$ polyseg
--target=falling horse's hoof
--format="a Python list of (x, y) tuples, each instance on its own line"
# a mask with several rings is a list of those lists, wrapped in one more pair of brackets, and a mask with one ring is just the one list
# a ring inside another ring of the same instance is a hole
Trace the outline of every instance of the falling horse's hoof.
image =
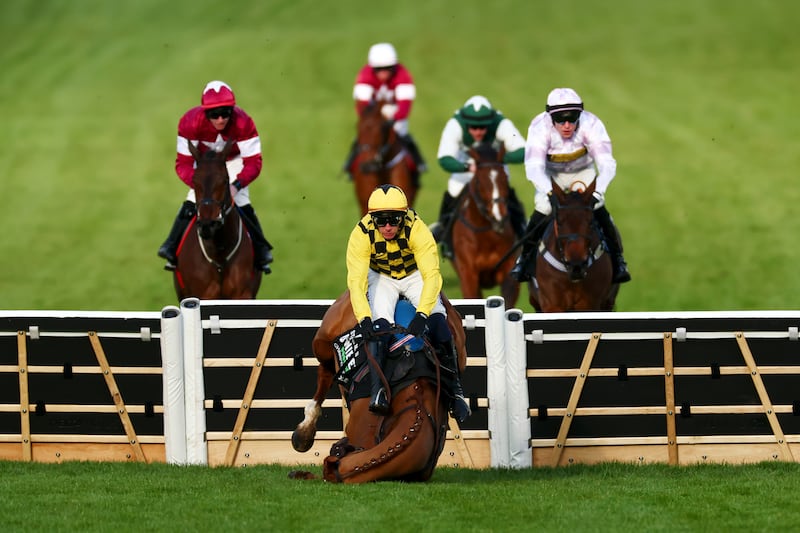
[(314, 443), (313, 435), (310, 439), (307, 435), (302, 434), (297, 428), (292, 434), (291, 440), (293, 448), (297, 451), (302, 453), (308, 451)]

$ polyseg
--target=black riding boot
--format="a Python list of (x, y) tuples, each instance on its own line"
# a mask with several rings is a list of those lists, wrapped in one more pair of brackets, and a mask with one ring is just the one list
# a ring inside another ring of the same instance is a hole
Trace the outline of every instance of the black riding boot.
[(416, 167), (417, 172), (420, 174), (427, 171), (427, 166), (418, 147), (410, 133), (406, 135), (398, 135), (399, 138), (412, 157)]
[(626, 262), (623, 256), (623, 250), (620, 236), (611, 216), (604, 205), (594, 211), (595, 217), (598, 222), (605, 237), (605, 239), (612, 261), (612, 270), (613, 274), (612, 281), (615, 283), (624, 283), (631, 280), (631, 276), (628, 271)]
[(453, 258), (451, 238), (451, 227), (458, 198), (451, 196), (448, 191), (445, 191), (442, 199), (438, 221), (431, 224), (430, 229), (435, 239), (441, 246), (443, 256), (449, 259)]
[(177, 262), (176, 254), (179, 243), (191, 220), (196, 214), (196, 207), (193, 202), (186, 200), (182, 205), (175, 219), (172, 227), (167, 238), (157, 252), (158, 256), (166, 259), (167, 263), (164, 268), (171, 271), (175, 270)]
[(509, 201), (508, 206), (511, 222), (515, 232), (517, 239), (522, 238), (525, 233), (527, 219), (525, 215), (524, 207), (519, 200), (513, 188), (509, 188)]
[(343, 170), (349, 174), (351, 180), (352, 176), (351, 167), (355, 159), (357, 151), (358, 140), (354, 139), (351, 145), (350, 150), (347, 157), (343, 167)]
[(451, 339), (440, 344), (438, 348), (441, 366), (445, 374), (443, 382), (447, 387), (452, 399), (451, 408), (451, 412), (454, 418), (461, 424), (471, 415), (471, 410), (468, 402), (465, 398), (462, 385), (460, 381), (457, 355), (454, 343)]
[(530, 281), (535, 276), (536, 260), (536, 253), (539, 242), (543, 235), (546, 228), (545, 220), (547, 219), (547, 215), (535, 210), (526, 229), (527, 236), (524, 242), (522, 251), (516, 263), (510, 272), (511, 276), (520, 283)]
[(366, 347), (368, 351), (374, 358), (378, 368), (374, 367), (370, 360), (370, 382), (371, 386), (370, 393), (370, 401), (369, 410), (374, 413), (381, 415), (387, 415), (390, 411), (390, 406), (387, 393), (382, 380), (383, 368), (385, 357), (386, 344), (381, 340), (371, 340), (367, 342)]
[(263, 234), (259, 221), (251, 204), (248, 204), (243, 206), (239, 206), (239, 211), (241, 215), (253, 243), (255, 260), (256, 266), (266, 274), (271, 274), (271, 269), (268, 265), (273, 261), (273, 257), (271, 253), (272, 246), (266, 239)]

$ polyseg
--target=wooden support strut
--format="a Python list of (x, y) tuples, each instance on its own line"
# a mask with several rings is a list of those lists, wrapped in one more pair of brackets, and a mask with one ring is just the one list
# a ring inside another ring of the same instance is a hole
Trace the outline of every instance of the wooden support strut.
[(132, 448), (137, 461), (142, 462), (148, 462), (132, 424), (129, 414), (117, 385), (106, 356), (96, 332), (90, 330), (88, 333), (89, 339), (94, 351), (108, 388), (117, 410), (128, 440)]
[(224, 464), (228, 466), (232, 466), (235, 460), (241, 440), (241, 437), (249, 409), (251, 405), (264, 363), (269, 346), (277, 324), (277, 320), (269, 320), (265, 329), (251, 372), (250, 378), (244, 393), (242, 401), (231, 436), (227, 450)]
[(743, 357), (750, 371), (751, 377), (760, 399), (764, 410), (774, 434), (777, 443), (781, 452), (782, 460), (794, 462), (793, 455), (789, 447), (766, 389), (755, 361), (743, 332), (739, 331), (734, 333)]
[(452, 416), (448, 415), (448, 421), (450, 430), (452, 435), (453, 441), (460, 457), (459, 466), (466, 468), (474, 468), (474, 462), (464, 440), (463, 434), (457, 421)]
[(28, 380), (27, 345), (25, 331), (18, 331), (17, 336), (19, 375), (20, 405), (22, 461), (32, 461), (32, 455), (30, 425), (30, 408)]
[(602, 333), (596, 332), (591, 335), (589, 344), (588, 344), (577, 376), (569, 399), (565, 414), (562, 420), (561, 424), (554, 448), (551, 462), (551, 466), (555, 467), (559, 464), (565, 445), (566, 440), (573, 417), (590, 369), (593, 358)]
[(663, 338), (664, 360), (665, 393), (666, 409), (668, 456), (668, 461), (670, 465), (679, 465), (679, 456), (677, 442), (675, 400), (674, 375), (674, 370), (672, 338), (672, 333), (665, 332)]

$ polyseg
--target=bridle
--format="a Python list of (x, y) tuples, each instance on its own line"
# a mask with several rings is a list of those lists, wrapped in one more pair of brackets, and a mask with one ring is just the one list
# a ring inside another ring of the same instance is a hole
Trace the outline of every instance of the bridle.
[[(462, 217), (460, 217), (461, 222), (476, 232), (492, 230), (498, 233), (502, 233), (509, 218), (508, 201), (508, 194), (502, 196), (496, 183), (500, 172), (505, 173), (504, 165), (499, 162), (484, 162), (479, 164), (468, 186), (469, 194), (464, 202), (465, 208), (472, 201), (480, 215), (488, 224), (481, 226), (475, 226), (471, 224)], [(485, 201), (481, 192), (481, 180), (479, 176), (480, 169), (490, 168), (489, 179), (492, 184), (492, 194), (489, 202)], [(505, 214), (500, 217), (500, 211), (502, 205), (506, 206)]]
[[(221, 261), (212, 257), (206, 245), (206, 241), (213, 239), (224, 226), (225, 221), (235, 206), (227, 180), (228, 175), (226, 170), (225, 175), (226, 180), (225, 191), (222, 198), (218, 200), (208, 196), (207, 188), (203, 187), (204, 196), (198, 203), (196, 218), (198, 241), (204, 258), (220, 272), (236, 253), (240, 247), (243, 237), (243, 223), (239, 220), (236, 242)], [(201, 212), (208, 211), (208, 208), (216, 208), (218, 215), (213, 218), (201, 218)]]
[[(555, 238), (556, 254), (551, 253), (546, 244), (547, 239), (543, 238), (539, 246), (539, 252), (548, 263), (556, 269), (569, 275), (571, 281), (577, 282), (587, 277), (589, 270), (605, 251), (604, 245), (595, 221), (593, 219), (593, 208), (588, 205), (560, 205), (556, 204), (553, 208), (553, 218), (552, 231)], [(576, 232), (562, 233), (561, 228), (564, 224), (559, 216), (562, 211), (586, 211), (591, 218), (589, 225), (594, 230), (590, 233), (580, 233)], [(566, 249), (569, 244), (579, 240), (584, 240), (588, 254), (580, 261), (568, 260), (566, 256)]]

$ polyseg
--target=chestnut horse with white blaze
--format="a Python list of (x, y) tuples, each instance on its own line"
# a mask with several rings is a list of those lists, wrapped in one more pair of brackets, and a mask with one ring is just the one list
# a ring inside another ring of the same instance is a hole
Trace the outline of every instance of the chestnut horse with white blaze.
[(508, 173), (503, 162), (505, 150), (496, 151), (489, 144), (480, 144), (478, 149), (470, 148), (469, 153), (476, 163), (476, 172), (460, 196), (456, 215), (452, 224), (453, 264), (459, 278), (463, 298), (483, 298), (482, 290), (500, 286), (503, 298), (509, 308), (515, 306), (519, 295), (519, 283), (509, 275), (516, 258), (509, 253), (515, 244), (516, 235), (511, 220), (509, 205), (511, 192)]
[[(427, 481), (432, 474), (442, 450), (449, 421), (447, 396), (443, 392), (440, 385), (425, 377), (418, 377), (406, 387), (395, 391), (391, 399), (391, 413), (383, 417), (368, 410), (369, 396), (349, 401), (349, 417), (345, 429), (346, 437), (335, 444), (323, 462), (323, 477), (327, 482), (358, 483), (382, 480)], [(349, 292), (345, 291), (328, 309), (312, 342), (312, 349), (319, 362), (317, 373), (317, 385), (313, 400), (305, 407), (305, 417), (292, 434), (292, 446), (299, 452), (309, 451), (314, 442), (317, 421), (321, 415), (321, 406), (337, 375), (337, 361), (334, 342), (357, 325), (352, 309)], [(447, 311), (447, 319), (457, 351), (460, 371), (466, 366), (465, 335), (460, 314), (442, 294), (442, 300)], [(290, 477), (307, 479), (315, 477), (307, 472), (291, 472)]]

